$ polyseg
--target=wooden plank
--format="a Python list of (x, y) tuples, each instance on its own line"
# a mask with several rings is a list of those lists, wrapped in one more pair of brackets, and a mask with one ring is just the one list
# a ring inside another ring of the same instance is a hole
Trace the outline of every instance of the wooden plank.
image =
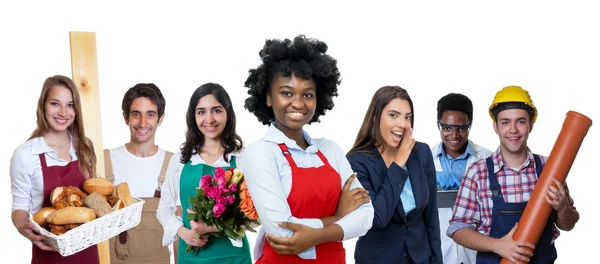
[[(99, 84), (97, 60), (96, 40), (96, 36), (95, 32), (81, 32), (69, 31), (70, 38), (72, 77), (73, 81), (77, 84), (81, 97), (83, 119), (86, 135), (91, 139), (94, 144), (94, 149), (97, 159), (97, 172), (101, 177), (105, 177), (101, 122), (100, 102), (99, 97)], [(108, 240), (98, 244), (100, 260), (100, 264), (110, 264), (109, 242)]]

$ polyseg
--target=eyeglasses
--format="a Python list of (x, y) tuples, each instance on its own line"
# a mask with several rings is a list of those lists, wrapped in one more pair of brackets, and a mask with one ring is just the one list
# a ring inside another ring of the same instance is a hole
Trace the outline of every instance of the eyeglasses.
[(456, 132), (461, 135), (463, 135), (467, 134), (470, 129), (470, 123), (465, 125), (444, 124), (438, 121), (439, 128), (443, 134), (451, 134), (455, 132)]

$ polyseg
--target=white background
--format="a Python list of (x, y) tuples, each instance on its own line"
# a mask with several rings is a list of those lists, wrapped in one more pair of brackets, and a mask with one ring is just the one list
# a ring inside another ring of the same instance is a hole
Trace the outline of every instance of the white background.
[[(137, 82), (154, 82), (161, 88), (167, 101), (166, 117), (157, 134), (157, 145), (175, 152), (184, 139), (186, 106), (194, 89), (206, 82), (217, 82), (224, 86), (231, 95), (238, 118), (238, 131), (246, 143), (259, 139), (267, 129), (242, 107), (247, 89), (243, 87), (249, 69), (260, 64), (258, 53), (267, 38), (292, 38), (298, 34), (321, 39), (329, 45), (329, 53), (338, 60), (343, 79), (334, 109), (321, 118), (322, 123), (305, 127), (313, 136), (334, 139), (346, 152), (351, 147), (371, 97), (377, 88), (386, 85), (398, 85), (407, 89), (415, 104), (415, 138), (432, 146), (440, 138), (436, 126), (436, 103), (440, 97), (450, 92), (464, 93), (473, 100), (475, 111), (471, 139), (494, 151), (499, 144), (487, 111), (496, 91), (507, 85), (521, 85), (530, 92), (540, 113), (529, 141), (530, 149), (540, 154), (549, 155), (568, 110), (576, 110), (598, 122), (600, 118), (596, 97), (591, 95), (600, 86), (600, 42), (597, 37), (600, 18), (593, 2), (573, 1), (504, 1), (500, 3), (482, 3), (478, 1), (450, 1), (392, 4), (371, 2), (367, 5), (299, 1), (293, 3), (250, 1), (236, 3), (204, 4), (172, 1), (167, 5), (144, 1), (105, 1), (101, 4), (84, 1), (38, 2), (0, 3), (0, 64), (3, 96), (1, 105), (5, 123), (0, 136), (1, 202), (0, 255), (12, 259), (11, 263), (30, 263), (31, 245), (13, 227), (9, 216), (11, 206), (9, 163), (13, 150), (26, 140), (35, 126), (35, 107), (44, 78), (56, 74), (71, 76), (68, 31), (93, 31), (97, 33), (97, 44), (104, 147), (117, 147), (128, 140), (129, 132), (123, 121), (120, 106), (124, 92)], [(595, 241), (600, 232), (596, 224), (598, 170), (591, 163), (598, 160), (592, 151), (599, 144), (597, 123), (590, 130), (571, 169), (568, 182), (581, 218), (573, 231), (563, 233), (556, 243), (559, 256), (558, 263), (572, 263), (576, 260), (591, 261), (596, 255)], [(353, 263), (354, 240), (345, 242), (348, 263)]]

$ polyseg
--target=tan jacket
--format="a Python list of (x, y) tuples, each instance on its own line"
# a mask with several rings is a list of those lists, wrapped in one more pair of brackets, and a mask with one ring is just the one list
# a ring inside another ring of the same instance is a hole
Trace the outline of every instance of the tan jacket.
[[(170, 254), (167, 246), (162, 246), (163, 227), (157, 219), (156, 214), (160, 198), (160, 192), (157, 188), (154, 197), (147, 197), (140, 198), (145, 201), (142, 211), (142, 216), (139, 225), (114, 237), (109, 240), (110, 245), (109, 249), (111, 257), (110, 264), (170, 264)], [(104, 155), (106, 179), (111, 182), (114, 182), (114, 174), (110, 157), (110, 150), (105, 148)], [(165, 151), (165, 157), (158, 180), (162, 184), (165, 179), (166, 170), (173, 153)], [(173, 244), (176, 264), (177, 243)]]

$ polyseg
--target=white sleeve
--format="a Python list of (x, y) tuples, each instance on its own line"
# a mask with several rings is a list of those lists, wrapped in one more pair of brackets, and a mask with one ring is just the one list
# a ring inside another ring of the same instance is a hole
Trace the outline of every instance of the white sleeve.
[[(358, 237), (366, 234), (368, 230), (372, 227), (374, 215), (374, 208), (371, 201), (362, 205), (336, 222), (343, 230), (344, 234), (343, 240), (346, 240)], [(329, 143), (336, 145), (332, 148), (338, 167), (336, 170), (340, 173), (341, 181), (341, 186), (343, 187), (346, 181), (353, 173), (351, 166), (341, 149), (333, 142)], [(356, 177), (351, 185), (350, 190), (357, 188), (364, 188)]]
[[(317, 218), (296, 218), (291, 214), (291, 210), (287, 201), (287, 195), (280, 180), (277, 161), (267, 144), (255, 143), (245, 149), (243, 154), (244, 158), (244, 173), (247, 186), (255, 206), (263, 227), (266, 233), (280, 237), (290, 237), (294, 234), (292, 230), (282, 228), (278, 226), (277, 222), (288, 222), (302, 224), (314, 228), (323, 228), (323, 222)], [(304, 259), (316, 259), (316, 251), (314, 246), (297, 255)]]
[(23, 162), (21, 154), (21, 148), (18, 148), (13, 154), (11, 161), (10, 169), (11, 185), (11, 191), (13, 200), (12, 205), (12, 211), (18, 210), (22, 210), (26, 211), (30, 213), (30, 208), (32, 181), (31, 176), (28, 172)]
[(161, 189), (161, 196), (157, 210), (157, 218), (162, 225), (164, 230), (163, 238), (162, 242), (164, 247), (170, 244), (177, 240), (177, 231), (183, 224), (181, 217), (175, 215), (177, 206), (181, 205), (179, 193), (179, 183), (181, 171), (184, 165), (180, 163), (180, 153), (178, 152), (177, 154), (173, 155), (168, 166), (164, 183)]

